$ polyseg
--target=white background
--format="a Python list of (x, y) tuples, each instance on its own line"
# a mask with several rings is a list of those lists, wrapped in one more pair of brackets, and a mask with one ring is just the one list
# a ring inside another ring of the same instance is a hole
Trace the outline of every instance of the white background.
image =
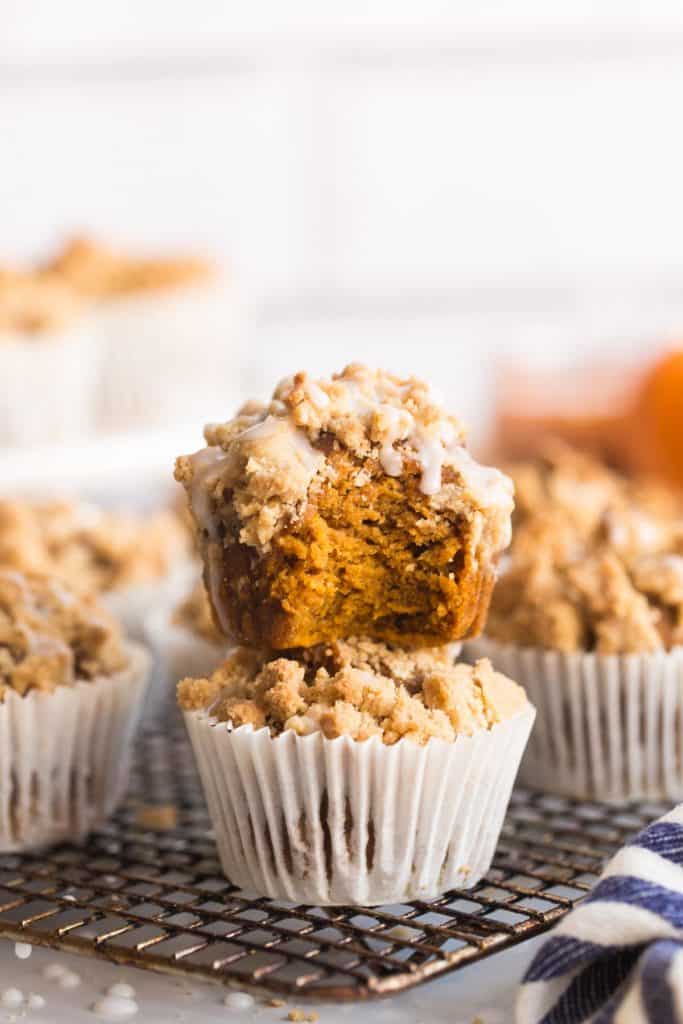
[(683, 329), (683, 144), (679, 121), (683, 102), (683, 3), (582, 0), (576, 3), (373, 0), (366, 2), (163, 0), (94, 3), (85, 0), (0, 0), (0, 135), (1, 259), (40, 254), (71, 229), (88, 228), (121, 242), (206, 247), (228, 258), (252, 309), (251, 330), (235, 362), (245, 389), (261, 387), (294, 366), (328, 369), (355, 357), (436, 375), (466, 415), (478, 422), (490, 396), (490, 366), (502, 352), (563, 362), (587, 352), (649, 351)]
[[(42, 255), (72, 230), (90, 230), (121, 243), (206, 248), (228, 260), (250, 307), (250, 327), (234, 360), (243, 390), (261, 389), (297, 366), (328, 371), (355, 357), (437, 378), (440, 389), (482, 431), (490, 405), (492, 369), (506, 352), (521, 366), (541, 360), (561, 365), (589, 355), (646, 355), (683, 330), (683, 3), (663, 0), (516, 0), (368, 0), (243, 0), (239, 3), (214, 0), (0, 0), (0, 262)], [(508, 1003), (525, 954), (490, 974), (483, 965), (371, 1012), (377, 1021), (394, 1019), (463, 1020), (490, 997)], [(35, 1020), (55, 1021), (60, 997), (70, 1024), (113, 974), (89, 967), (79, 996), (57, 997)], [(0, 950), (0, 981), (39, 986), (41, 953), (20, 966), (7, 948)], [(213, 989), (180, 1007), (185, 1019), (227, 1020)], [(145, 979), (148, 1021), (167, 1021), (167, 984)]]

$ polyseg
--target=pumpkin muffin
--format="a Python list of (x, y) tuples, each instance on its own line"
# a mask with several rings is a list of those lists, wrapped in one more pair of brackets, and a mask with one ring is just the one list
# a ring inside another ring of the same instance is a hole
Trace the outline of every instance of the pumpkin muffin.
[(353, 365), (328, 380), (315, 381), (303, 372), (280, 383), (268, 405), (248, 402), (233, 420), (205, 428), (206, 449), (177, 460), (176, 477), (185, 486), (198, 533), (208, 593), (221, 631), (243, 643), (274, 649), (306, 647), (357, 634), (413, 648), (455, 641), (482, 628), (494, 582), (498, 557), (509, 541), (513, 486), (501, 472), (478, 465), (467, 452), (463, 424), (440, 407), (426, 384)]
[(0, 569), (0, 778), (0, 851), (29, 848), (68, 838), (78, 840), (108, 817), (124, 793), (128, 775), (132, 740), (145, 693), (150, 664), (146, 651), (126, 642), (118, 624), (93, 596), (80, 596), (52, 577)]
[(177, 690), (203, 781), (223, 867), (231, 882), (261, 895), (307, 903), (368, 905), (434, 897), (453, 886), (473, 886), (488, 869), (502, 825), (514, 778), (535, 715), (522, 688), (483, 660), (472, 666), (453, 663), (454, 649), (448, 645), (410, 652), (376, 641), (355, 638), (279, 655), (238, 648), (210, 677), (183, 679)]
[(186, 531), (173, 511), (163, 511), (145, 516), (110, 511), (87, 503), (62, 500), (45, 501), (17, 499), (0, 499), (0, 567), (43, 573), (58, 578), (80, 593), (96, 593), (122, 621), (129, 633), (139, 636), (147, 611), (165, 597), (175, 597), (185, 580), (191, 554), (191, 543)]
[(466, 651), (472, 658), (490, 657), (496, 666), (524, 684), (538, 710), (538, 720), (520, 776), (527, 783), (573, 796), (612, 800), (683, 797), (683, 773), (678, 753), (683, 715), (683, 512), (678, 494), (655, 485), (625, 479), (587, 456), (553, 445), (539, 460), (509, 468), (516, 483), (518, 500), (512, 546), (492, 601), (485, 636), (468, 643)]
[(190, 286), (210, 280), (215, 276), (215, 268), (208, 261), (194, 257), (182, 256), (172, 257), (138, 256), (121, 251), (89, 237), (77, 236), (68, 240), (64, 245), (41, 269), (45, 278), (67, 283), (73, 291), (91, 300), (103, 300)]

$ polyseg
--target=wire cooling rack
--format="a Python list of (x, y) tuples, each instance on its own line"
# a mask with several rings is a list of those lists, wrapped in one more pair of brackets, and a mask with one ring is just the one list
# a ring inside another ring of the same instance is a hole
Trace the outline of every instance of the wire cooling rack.
[(0, 935), (149, 969), (266, 990), (278, 995), (337, 1000), (358, 1000), (398, 992), (519, 943), (548, 929), (592, 888), (603, 862), (631, 835), (668, 808), (653, 803), (615, 809), (592, 803), (576, 803), (523, 790), (515, 791), (493, 866), (485, 880), (470, 890), (450, 892), (437, 900), (362, 910), (353, 907), (317, 908), (251, 898), (230, 884), (221, 874), (191, 751), (181, 729), (168, 736), (148, 735), (141, 741), (139, 762), (129, 799), (117, 817), (82, 846), (63, 846), (35, 855), (0, 854)]

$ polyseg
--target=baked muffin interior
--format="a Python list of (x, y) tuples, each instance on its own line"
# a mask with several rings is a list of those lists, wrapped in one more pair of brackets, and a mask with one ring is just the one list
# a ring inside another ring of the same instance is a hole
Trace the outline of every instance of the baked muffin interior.
[(465, 449), (463, 424), (442, 410), (425, 384), (353, 365), (328, 381), (314, 381), (303, 373), (280, 383), (268, 407), (249, 402), (231, 422), (206, 427), (207, 448), (177, 461), (176, 477), (185, 485), (196, 524), (205, 566), (205, 580), (219, 625), (227, 636), (277, 649), (304, 647), (357, 633), (410, 647), (440, 644), (481, 629), (494, 579), (497, 556), (509, 541), (512, 487), (502, 473), (477, 465)]

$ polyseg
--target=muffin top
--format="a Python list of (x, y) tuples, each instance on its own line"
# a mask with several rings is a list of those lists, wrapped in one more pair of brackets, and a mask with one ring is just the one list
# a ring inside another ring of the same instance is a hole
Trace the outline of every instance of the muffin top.
[(10, 689), (22, 696), (33, 690), (51, 693), (59, 686), (71, 686), (80, 680), (88, 681), (100, 676), (109, 676), (123, 669), (128, 661), (120, 628), (114, 619), (91, 596), (81, 597), (56, 580), (47, 576), (0, 569), (0, 704), (4, 701)]
[(320, 731), (328, 740), (344, 735), (359, 741), (376, 736), (389, 746), (404, 738), (423, 745), (433, 738), (452, 741), (458, 736), (489, 729), (528, 706), (524, 689), (494, 670), (485, 658), (473, 666), (453, 663), (456, 649), (451, 645), (408, 652), (366, 639), (352, 639), (298, 651), (274, 659), (240, 647), (207, 679), (185, 679), (178, 684), (178, 700), (183, 710), (208, 710), (221, 722), (231, 721), (233, 727), (249, 724), (256, 728), (268, 727), (274, 737), (288, 729), (301, 736)]
[(45, 275), (68, 283), (77, 293), (92, 299), (103, 299), (140, 293), (168, 290), (202, 282), (215, 277), (215, 270), (209, 262), (195, 257), (179, 257), (157, 258), (133, 256), (116, 250), (87, 237), (76, 237), (69, 240), (44, 269)]
[(158, 579), (167, 574), (174, 564), (189, 554), (189, 539), (178, 518), (171, 512), (164, 511), (145, 518), (109, 512), (88, 504), (63, 501), (38, 502), (0, 499), (0, 566), (57, 576), (78, 591), (107, 592)]
[(225, 636), (220, 632), (215, 623), (210, 603), (204, 584), (200, 580), (174, 610), (172, 617), (173, 624), (183, 627), (207, 642), (219, 646), (225, 646)]
[(478, 465), (464, 448), (465, 431), (461, 420), (443, 410), (427, 384), (415, 378), (402, 378), (353, 363), (328, 380), (315, 380), (302, 371), (278, 384), (268, 405), (249, 401), (230, 422), (205, 427), (206, 449), (177, 459), (176, 476), (189, 492), (196, 517), (206, 506), (206, 530), (214, 529), (208, 520), (210, 505), (228, 489), (240, 523), (240, 542), (266, 552), (275, 536), (302, 515), (314, 482), (335, 477), (335, 453), (343, 450), (358, 460), (356, 484), (360, 489), (368, 480), (367, 459), (389, 476), (400, 477), (406, 468), (418, 469), (420, 488), (436, 508), (473, 506), (487, 512), (488, 543), (496, 553), (508, 544), (512, 506), (512, 484), (501, 472)]
[(515, 482), (517, 503), (512, 541), (506, 567), (493, 594), (486, 634), (501, 642), (570, 652), (631, 653), (653, 651), (683, 643), (683, 510), (678, 496), (659, 485), (625, 479), (586, 455), (551, 442), (537, 461), (508, 467)]
[(82, 311), (82, 304), (75, 292), (64, 282), (44, 278), (32, 273), (0, 268), (0, 342), (9, 336), (19, 335), (28, 339), (46, 336), (72, 325)]

